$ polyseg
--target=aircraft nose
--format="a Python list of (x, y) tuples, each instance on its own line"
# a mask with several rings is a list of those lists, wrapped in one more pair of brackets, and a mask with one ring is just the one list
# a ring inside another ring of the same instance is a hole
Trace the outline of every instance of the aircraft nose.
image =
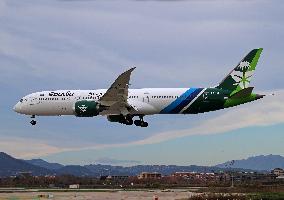
[(13, 108), (14, 111), (18, 113), (20, 112), (20, 108), (19, 101)]

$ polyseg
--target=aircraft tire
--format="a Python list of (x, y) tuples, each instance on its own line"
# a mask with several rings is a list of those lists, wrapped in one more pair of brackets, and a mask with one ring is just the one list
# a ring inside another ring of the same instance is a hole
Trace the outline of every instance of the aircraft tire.
[(141, 121), (139, 120), (135, 120), (134, 123), (136, 126), (141, 126)]
[(148, 127), (148, 123), (146, 122), (142, 122), (141, 125), (141, 127)]

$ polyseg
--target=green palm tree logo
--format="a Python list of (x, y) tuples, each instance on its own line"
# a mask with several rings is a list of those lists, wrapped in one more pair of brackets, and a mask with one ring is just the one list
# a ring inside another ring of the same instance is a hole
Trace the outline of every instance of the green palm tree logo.
[(234, 80), (237, 82), (233, 85), (238, 85), (242, 88), (246, 88), (249, 84), (250, 83), (250, 79), (252, 76), (252, 74), (247, 74), (247, 73), (250, 68), (250, 63), (246, 61), (242, 61), (239, 65), (236, 70), (236, 72), (240, 72), (236, 74), (234, 74)]

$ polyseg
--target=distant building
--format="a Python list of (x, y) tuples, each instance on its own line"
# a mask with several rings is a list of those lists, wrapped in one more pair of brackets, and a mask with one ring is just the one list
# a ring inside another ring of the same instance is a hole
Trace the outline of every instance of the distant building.
[(113, 180), (118, 181), (125, 180), (129, 178), (129, 176), (123, 175), (110, 175), (105, 178), (108, 180)]
[(194, 172), (176, 172), (172, 174), (172, 176), (183, 177), (188, 177), (193, 175), (197, 173)]
[(277, 176), (276, 179), (280, 180), (284, 180), (284, 176)]
[(32, 172), (28, 171), (26, 172), (20, 172), (19, 171), (18, 176), (24, 178), (32, 177)]
[(100, 176), (100, 180), (106, 180), (108, 176)]
[(71, 184), (73, 185), (69, 185), (69, 189), (79, 189), (80, 187), (80, 185), (78, 184)]
[(194, 176), (198, 173), (194, 172), (176, 172), (172, 174), (172, 176), (179, 177), (187, 178), (190, 177)]
[(281, 168), (276, 168), (272, 170), (271, 173), (277, 176), (277, 177), (280, 176), (284, 176), (284, 170)]
[(205, 173), (189, 172), (176, 172), (172, 174), (172, 176), (177, 177), (181, 177), (185, 179), (192, 180), (198, 180), (202, 181), (211, 180), (219, 179), (220, 177), (220, 176), (214, 173)]
[(264, 173), (250, 172), (251, 173), (243, 172), (235, 172), (233, 176), (235, 181), (240, 182), (257, 181), (270, 181), (275, 179), (276, 177), (276, 175), (268, 173)]
[(138, 174), (138, 179), (160, 179), (162, 177), (161, 173), (153, 172), (142, 172), (139, 176)]

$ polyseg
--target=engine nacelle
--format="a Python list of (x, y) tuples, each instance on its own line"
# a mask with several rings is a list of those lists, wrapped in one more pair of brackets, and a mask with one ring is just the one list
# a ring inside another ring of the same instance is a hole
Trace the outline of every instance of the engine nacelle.
[(77, 117), (90, 117), (97, 116), (99, 114), (100, 110), (100, 106), (97, 102), (93, 101), (89, 101), (83, 100), (75, 103), (73, 110), (74, 112)]

